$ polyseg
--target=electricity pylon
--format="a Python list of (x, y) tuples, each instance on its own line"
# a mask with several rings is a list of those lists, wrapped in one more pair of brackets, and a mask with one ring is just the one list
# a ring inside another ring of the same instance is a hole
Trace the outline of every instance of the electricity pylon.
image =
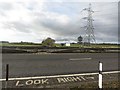
[(94, 12), (91, 7), (91, 4), (89, 4), (89, 7), (82, 10), (84, 10), (88, 12), (88, 16), (83, 18), (84, 19), (88, 20), (87, 21), (87, 25), (85, 27), (86, 35), (85, 36), (85, 40), (87, 41), (85, 41), (89, 46), (91, 42), (97, 43), (96, 42), (94, 32), (94, 28), (93, 23), (94, 19), (93, 21), (92, 15)]

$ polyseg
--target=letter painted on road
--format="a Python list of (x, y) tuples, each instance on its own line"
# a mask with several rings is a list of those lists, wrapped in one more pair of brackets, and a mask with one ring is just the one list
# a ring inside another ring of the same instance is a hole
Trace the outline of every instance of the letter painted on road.
[(82, 75), (81, 78), (85, 81), (86, 80)]
[(26, 80), (26, 85), (32, 85), (33, 84), (33, 80), (28, 80), (27, 82)]
[(78, 77), (68, 77), (64, 78), (57, 78), (58, 83), (62, 83), (73, 82), (81, 81), (82, 80)]
[(41, 80), (42, 84), (49, 84), (48, 79), (43, 80), (45, 79), (43, 79)]
[(24, 86), (24, 84), (21, 84), (20, 81), (17, 81), (16, 84), (16, 86)]
[(34, 80), (34, 84), (36, 85), (41, 83), (41, 80)]
[(74, 81), (80, 81), (82, 80), (78, 77), (73, 77)]
[(65, 78), (57, 78), (58, 82), (58, 83), (65, 82), (67, 82), (63, 79)]
[(16, 82), (15, 86), (18, 87), (23, 86), (21, 87), (27, 86), (31, 86), (32, 87), (38, 85), (42, 86), (43, 85), (54, 84), (52, 85), (56, 84), (60, 84), (64, 83), (62, 84), (67, 83), (73, 83), (71, 82), (75, 83), (73, 82), (79, 82), (91, 80), (95, 80), (95, 77), (91, 76), (73, 76), (69, 77), (63, 77), (53, 78), (49, 78), (35, 79), (24, 80), (20, 80)]

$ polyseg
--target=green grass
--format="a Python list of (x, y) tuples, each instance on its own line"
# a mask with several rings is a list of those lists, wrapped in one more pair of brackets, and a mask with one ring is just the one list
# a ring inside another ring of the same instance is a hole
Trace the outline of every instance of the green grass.
[(0, 46), (42, 46), (39, 44), (24, 44), (16, 43), (18, 44), (10, 43), (2, 43), (4, 44), (0, 43)]
[(64, 46), (66, 45), (63, 46), (59, 44), (56, 44), (56, 47), (72, 47), (85, 48), (120, 48), (120, 46), (116, 45), (108, 44), (110, 45), (105, 45), (93, 44), (89, 46), (85, 46), (81, 44), (72, 44), (69, 46)]
[[(72, 44), (69, 46), (67, 46), (63, 45), (63, 46), (60, 44), (55, 44), (56, 47), (72, 47), (85, 48), (120, 48), (120, 46), (119, 45), (109, 44), (110, 45), (106, 44), (93, 44), (89, 46), (85, 46), (82, 44)], [(23, 46), (33, 47), (36, 46), (37, 47), (38, 45), (38, 47), (43, 45), (39, 44), (41, 43), (38, 44), (32, 43), (0, 43), (0, 46), (20, 46), (18, 47)]]
[(118, 48), (120, 46), (116, 45), (101, 45), (97, 44), (99, 45), (91, 45), (91, 47), (92, 47), (95, 48), (93, 47), (98, 48)]
[(63, 46), (60, 44), (55, 44), (56, 47), (82, 47), (84, 45), (76, 44), (70, 44), (70, 46), (67, 46), (63, 45)]

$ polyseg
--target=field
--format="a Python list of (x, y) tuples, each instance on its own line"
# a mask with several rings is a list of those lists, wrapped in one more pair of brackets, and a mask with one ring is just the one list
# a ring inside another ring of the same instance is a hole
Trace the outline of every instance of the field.
[[(91, 44), (90, 46), (86, 46), (82, 44), (74, 43), (70, 44), (70, 46), (67, 46), (63, 45), (63, 46), (60, 44), (55, 43), (55, 47), (74, 47), (78, 48), (76, 47), (81, 48), (119, 48), (120, 46), (119, 44)], [(15, 46), (20, 47), (24, 46), (31, 47), (42, 47), (42, 44), (40, 43), (0, 43), (0, 46)]]
[(27, 46), (30, 47), (28, 46), (32, 47), (37, 46), (41, 46), (41, 44), (27, 44), (15, 43), (0, 43), (0, 46), (18, 46), (18, 47), (23, 46)]

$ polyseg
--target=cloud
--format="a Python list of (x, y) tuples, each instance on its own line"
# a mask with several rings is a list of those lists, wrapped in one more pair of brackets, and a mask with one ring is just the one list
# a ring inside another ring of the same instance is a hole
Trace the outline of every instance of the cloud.
[[(75, 1), (71, 3), (71, 2), (60, 0), (62, 1), (57, 2), (54, 0), (50, 2), (46, 0), (40, 0), (42, 1), (36, 0), (30, 0), (26, 2), (17, 1), (11, 2), (0, 2), (0, 19), (1, 17), (0, 24), (0, 34), (0, 40), (19, 41), (26, 41), (39, 42), (44, 39), (48, 37), (51, 37), (59, 41), (69, 39), (73, 41), (77, 41), (77, 37), (80, 35), (84, 36), (85, 32), (84, 28), (80, 28), (86, 25), (86, 21), (82, 20), (81, 18), (85, 16), (85, 12), (81, 12), (82, 9), (88, 7), (88, 3)], [(117, 30), (118, 24), (117, 19), (118, 21), (117, 10), (118, 8), (117, 3), (111, 3), (113, 2), (107, 3), (99, 3), (94, 2), (92, 5), (93, 9), (99, 12), (95, 12), (93, 15), (94, 20), (95, 20), (93, 24), (94, 24), (95, 30), (94, 29), (96, 40), (99, 42), (117, 42), (118, 37)]]

